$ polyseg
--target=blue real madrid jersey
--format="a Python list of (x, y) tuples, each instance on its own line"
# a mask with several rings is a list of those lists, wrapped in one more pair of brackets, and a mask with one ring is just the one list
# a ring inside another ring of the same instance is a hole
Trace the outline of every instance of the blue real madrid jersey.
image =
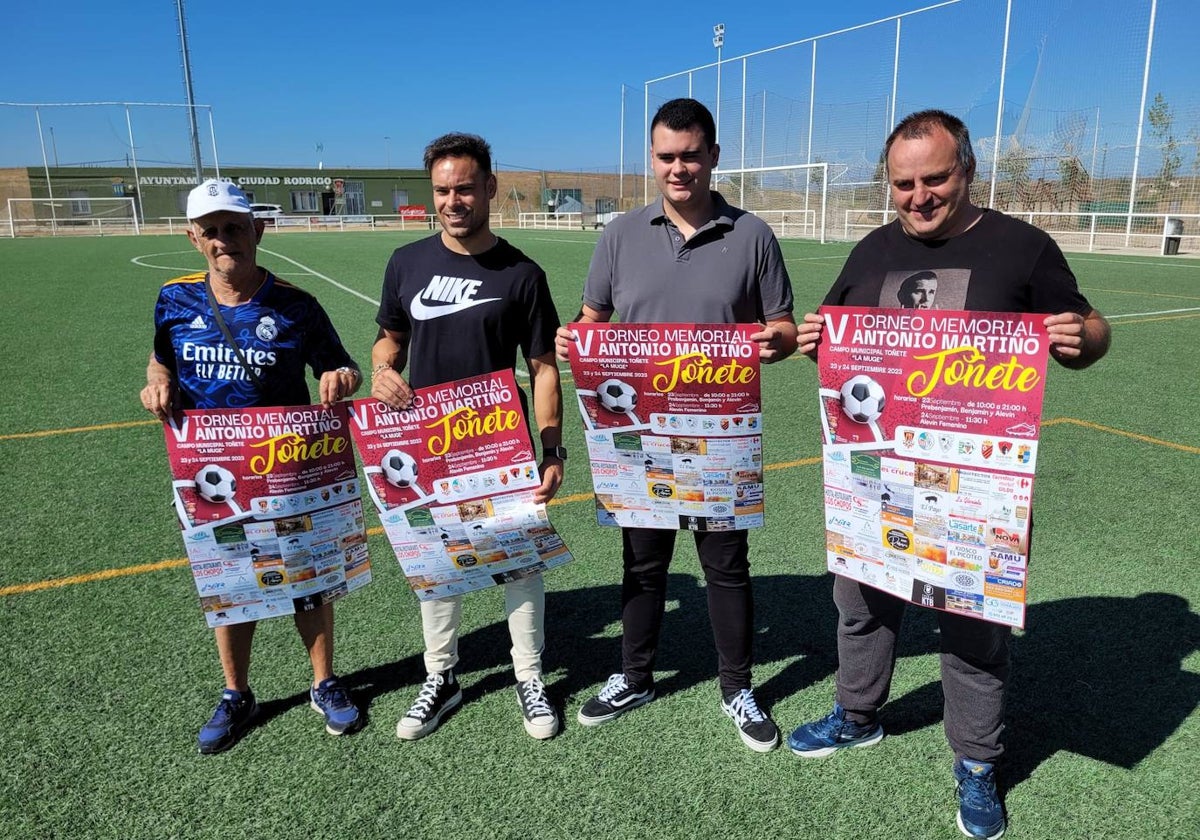
[(232, 408), (275, 405), (302, 405), (310, 403), (305, 366), (317, 377), (327, 371), (353, 364), (324, 310), (313, 296), (267, 272), (265, 282), (250, 301), (234, 307), (219, 306), (232, 337), (263, 384), (261, 389), (247, 373), (220, 330), (207, 299), (204, 272), (173, 279), (162, 286), (155, 310), (154, 356), (175, 374), (184, 408)]

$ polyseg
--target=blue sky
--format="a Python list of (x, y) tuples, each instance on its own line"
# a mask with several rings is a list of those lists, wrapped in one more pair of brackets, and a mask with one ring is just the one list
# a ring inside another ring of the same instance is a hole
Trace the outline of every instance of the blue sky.
[[(424, 143), (446, 130), (469, 130), (488, 137), (501, 164), (532, 168), (588, 169), (617, 167), (621, 84), (631, 85), (629, 119), (640, 125), (643, 81), (713, 61), (712, 25), (726, 24), (725, 58), (931, 5), (910, 0), (864, 0), (656, 4), (618, 0), (601, 3), (464, 2), (448, 5), (426, 2), (252, 2), (217, 4), (192, 1), (187, 10), (196, 102), (213, 105), (221, 163), (358, 166), (418, 166)], [(118, 4), (98, 4), (91, 0), (53, 0), (44, 4), (22, 3), (5, 12), (9, 36), (0, 57), (0, 100), (12, 102), (185, 101), (174, 4), (168, 0), (127, 0)], [(20, 109), (0, 108), (0, 166), (36, 164), (30, 156), (31, 116), (21, 113), (17, 132), (10, 128)], [(65, 162), (86, 159), (86, 137), (77, 137), (64, 116), (42, 110), (43, 127), (59, 124), (54, 144)], [(101, 131), (119, 140), (125, 123), (111, 118)], [(1195, 0), (1159, 0), (1161, 6)]]

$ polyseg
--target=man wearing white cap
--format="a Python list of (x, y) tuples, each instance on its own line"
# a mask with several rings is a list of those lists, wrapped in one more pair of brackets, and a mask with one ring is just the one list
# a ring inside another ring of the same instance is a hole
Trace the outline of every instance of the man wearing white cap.
[[(192, 190), (187, 200), (188, 239), (205, 258), (208, 270), (170, 280), (161, 288), (155, 311), (154, 346), (141, 399), (145, 409), (165, 420), (173, 409), (290, 405), (308, 405), (311, 400), (304, 369), (307, 365), (319, 379), (319, 401), (327, 406), (354, 393), (362, 382), (361, 375), (317, 299), (256, 265), (256, 250), (264, 231), (264, 222), (253, 217), (247, 198), (236, 185), (209, 179)], [(226, 686), (216, 710), (199, 735), (199, 753), (219, 753), (235, 743), (259, 711), (247, 679), (255, 622), (216, 627), (215, 634)], [(325, 604), (314, 611), (295, 614), (295, 624), (311, 659), (314, 678), (310, 693), (310, 706), (324, 716), (328, 733), (338, 735), (358, 729), (362, 718), (348, 692), (333, 673), (333, 604)], [(212, 358), (225, 358), (228, 363), (205, 363)], [(238, 337), (233, 347), (225, 335)]]

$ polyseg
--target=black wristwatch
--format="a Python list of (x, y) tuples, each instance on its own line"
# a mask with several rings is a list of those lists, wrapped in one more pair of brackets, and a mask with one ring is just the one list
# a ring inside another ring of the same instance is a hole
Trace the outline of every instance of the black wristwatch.
[(550, 447), (545, 447), (543, 451), (543, 457), (554, 457), (565, 462), (567, 458), (567, 451), (565, 447), (561, 445)]

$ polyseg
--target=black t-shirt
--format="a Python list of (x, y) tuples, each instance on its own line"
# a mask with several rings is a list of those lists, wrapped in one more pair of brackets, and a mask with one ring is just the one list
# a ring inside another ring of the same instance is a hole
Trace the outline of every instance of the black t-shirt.
[(554, 336), (560, 322), (549, 291), (546, 275), (538, 265), (503, 239), (482, 255), (464, 255), (448, 250), (438, 234), (395, 250), (386, 268), (380, 309), (376, 321), (384, 329), (410, 334), (408, 380), (413, 387), (423, 387), (513, 368), (518, 347), (525, 358), (534, 358), (554, 351)]
[(1056, 242), (1044, 231), (995, 211), (985, 210), (979, 221), (965, 233), (943, 240), (922, 240), (906, 236), (897, 220), (871, 232), (853, 249), (838, 278), (823, 301), (825, 305), (915, 308), (917, 299), (926, 304), (924, 308), (1056, 314), (1071, 311), (1085, 316), (1093, 308), (1079, 290), (1076, 280)]

